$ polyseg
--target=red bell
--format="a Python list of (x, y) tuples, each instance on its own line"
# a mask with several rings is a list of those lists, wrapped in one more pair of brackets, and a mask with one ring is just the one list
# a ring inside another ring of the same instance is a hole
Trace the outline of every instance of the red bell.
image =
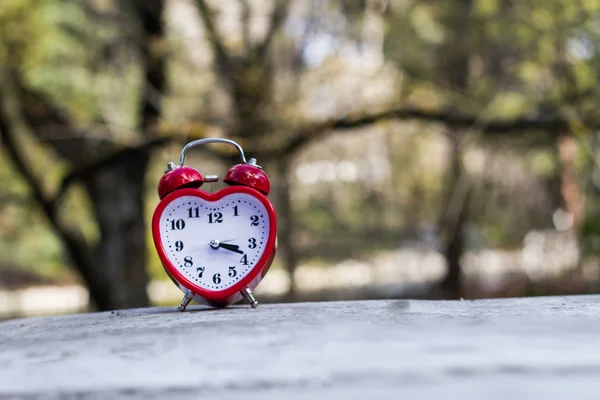
[(176, 166), (172, 163), (169, 163), (169, 167), (165, 173), (161, 178), (158, 185), (158, 190), (159, 198), (162, 199), (175, 190), (183, 188), (199, 188), (204, 183), (204, 179), (200, 173), (194, 168), (181, 166), (180, 167)]
[(252, 159), (246, 164), (238, 164), (230, 168), (224, 178), (224, 182), (232, 186), (237, 185), (247, 186), (255, 189), (266, 195), (268, 195), (270, 191), (270, 181), (265, 172), (260, 167), (256, 165), (256, 159)]

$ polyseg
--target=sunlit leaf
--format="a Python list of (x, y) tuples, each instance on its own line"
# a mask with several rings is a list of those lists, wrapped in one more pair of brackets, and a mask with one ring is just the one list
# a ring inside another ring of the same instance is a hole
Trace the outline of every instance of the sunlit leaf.
[(504, 92), (496, 95), (491, 103), (487, 108), (486, 117), (508, 119), (520, 116), (524, 113), (527, 103), (527, 99), (525, 95), (515, 91), (510, 92)]
[(489, 16), (493, 15), (497, 12), (499, 8), (500, 2), (499, 0), (477, 0), (475, 3), (475, 8), (478, 14), (485, 16)]
[(445, 37), (442, 25), (435, 20), (431, 10), (427, 5), (418, 5), (412, 10), (411, 17), (412, 25), (419, 36), (426, 41), (433, 43), (441, 43)]

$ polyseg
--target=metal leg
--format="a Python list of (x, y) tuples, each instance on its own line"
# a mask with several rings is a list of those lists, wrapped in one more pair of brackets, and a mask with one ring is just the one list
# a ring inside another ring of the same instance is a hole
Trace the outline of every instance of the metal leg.
[(178, 310), (181, 312), (185, 311), (186, 308), (189, 303), (190, 303), (194, 296), (194, 293), (189, 290), (185, 293), (185, 294), (180, 305), (178, 306)]
[(251, 290), (248, 288), (246, 288), (242, 290), (241, 293), (245, 299), (249, 302), (252, 308), (256, 308), (257, 307), (259, 303), (258, 302), (254, 297)]

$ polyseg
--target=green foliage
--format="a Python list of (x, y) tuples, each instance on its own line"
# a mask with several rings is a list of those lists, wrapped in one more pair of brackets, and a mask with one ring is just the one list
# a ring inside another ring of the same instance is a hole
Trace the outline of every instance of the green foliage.
[[(567, 0), (532, 0), (515, 3), (509, 7), (497, 0), (476, 0), (471, 10), (464, 9), (466, 2), (448, 1), (442, 4), (415, 0), (404, 2), (391, 2), (391, 12), (387, 21), (387, 34), (384, 48), (386, 55), (408, 74), (407, 87), (418, 92), (421, 86), (438, 83), (438, 90), (448, 91), (441, 79), (448, 71), (444, 67), (452, 54), (461, 54), (468, 50), (469, 66), (468, 92), (451, 94), (457, 98), (453, 105), (471, 114), (482, 115), (483, 119), (496, 117), (509, 118), (534, 112), (538, 106), (553, 104), (558, 108), (563, 105), (565, 96), (594, 87), (597, 83), (598, 58), (594, 50), (600, 40), (595, 12), (599, 3), (594, 0), (579, 4)], [(466, 12), (471, 17), (463, 19)]]
[(492, 17), (497, 14), (500, 9), (500, 0), (479, 0), (475, 2), (474, 8), (476, 15), (488, 17)]
[[(99, 86), (94, 83), (108, 75), (95, 70), (92, 65), (97, 54), (95, 50), (104, 39), (118, 35), (114, 27), (100, 21), (92, 21), (76, 2), (67, 2), (59, 0), (5, 0), (0, 7), (0, 66), (5, 65), (18, 70), (26, 77), (28, 84), (46, 94), (78, 124), (83, 126), (95, 123), (100, 119), (100, 110), (106, 102), (98, 97), (98, 89), (105, 90), (108, 81)], [(38, 206), (31, 197), (30, 191), (6, 155), (2, 154), (0, 158), (0, 267), (14, 265), (40, 274), (72, 280), (72, 272), (68, 270), (63, 255), (63, 245), (51, 230), (45, 216), (40, 213)], [(42, 185), (43, 191), (49, 194), (57, 190), (61, 179), (70, 170), (70, 166), (61, 161), (45, 144), (33, 139), (21, 124), (16, 124), (20, 148), (26, 149), (25, 156), (31, 163), (31, 168)], [(80, 188), (75, 187), (68, 192), (61, 204), (60, 218), (68, 220), (70, 225), (76, 226), (91, 244), (98, 240), (98, 234), (88, 199)], [(134, 95), (120, 93), (116, 105), (124, 99), (128, 102), (130, 111), (137, 105), (137, 91), (133, 90)], [(57, 132), (53, 139), (59, 141), (68, 139)], [(133, 85), (129, 82), (118, 86), (120, 90)], [(131, 111), (127, 117), (131, 120)]]
[(517, 118), (524, 114), (527, 109), (528, 102), (524, 94), (514, 91), (508, 92), (501, 92), (494, 96), (487, 108), (483, 114), (486, 118), (495, 118), (508, 120)]
[(600, 219), (596, 213), (591, 213), (586, 216), (583, 222), (580, 233), (580, 239), (582, 244), (587, 256), (595, 256), (600, 255)]
[(29, 190), (11, 165), (5, 152), (0, 151), (0, 269), (10, 266), (16, 266), (33, 273), (52, 278), (67, 279), (70, 275), (64, 264), (61, 249), (61, 244), (49, 229), (43, 216), (29, 197)]
[[(385, 18), (383, 50), (387, 62), (393, 62), (401, 79), (388, 81), (389, 85), (400, 87), (396, 106), (412, 106), (431, 111), (459, 111), (478, 118), (483, 126), (488, 119), (509, 120), (531, 115), (567, 115), (577, 124), (582, 119), (597, 120), (600, 29), (597, 22), (600, 0), (532, 0), (507, 3), (501, 0), (474, 0), (472, 9), (464, 9), (469, 2), (452, 1), (392, 0)], [(296, 228), (305, 242), (359, 242), (369, 249), (395, 248), (407, 232), (416, 236), (421, 227), (436, 225), (443, 206), (443, 191), (450, 145), (445, 130), (436, 125), (387, 124), (384, 134), (376, 137), (350, 132), (343, 139), (329, 138), (311, 147), (309, 161), (356, 161), (360, 173), (368, 171), (373, 160), (385, 159), (388, 173), (350, 182), (334, 180), (309, 186), (293, 183)], [(111, 128), (109, 134), (116, 142), (129, 143), (138, 138), (135, 128), (141, 87), (139, 57), (127, 40), (133, 40), (125, 25), (89, 16), (76, 2), (57, 0), (3, 0), (0, 9), (0, 63), (23, 70), (31, 86), (41, 88), (82, 127), (92, 127), (108, 113), (117, 129)], [(489, 246), (519, 246), (525, 232), (533, 228), (550, 228), (554, 197), (560, 190), (554, 182), (560, 172), (553, 147), (531, 148), (527, 145), (504, 146), (478, 141), (470, 146), (484, 153), (483, 170), (467, 172), (473, 186), (473, 203), (468, 219), (473, 231), (483, 236)], [(64, 273), (61, 247), (33, 203), (27, 200), (31, 194), (2, 154), (0, 158), (0, 198), (12, 199), (0, 202), (0, 262), (30, 268), (44, 274)], [(226, 120), (210, 133), (220, 135), (233, 125), (226, 110), (231, 99), (223, 100), (223, 83), (209, 67), (195, 65), (190, 55), (195, 46), (186, 42), (202, 38), (170, 40), (167, 50), (170, 95), (162, 99), (164, 118), (178, 122), (193, 118)], [(284, 94), (270, 92), (263, 85), (268, 65), (245, 65), (235, 57), (237, 69), (221, 74), (243, 82), (241, 97), (257, 99), (276, 108)], [(53, 191), (67, 169), (44, 145), (25, 137), (34, 171), (45, 179), (46, 190)], [(93, 243), (100, 238), (88, 200), (79, 187), (67, 195), (62, 216), (77, 221), (87, 241)], [(335, 26), (340, 8), (355, 28), (349, 36), (352, 40), (369, 24), (364, 23), (364, 5), (369, 2), (346, 2), (338, 7), (331, 6), (331, 24)], [(600, 248), (598, 218), (586, 218), (581, 233), (591, 249)], [(150, 275), (156, 278), (166, 278), (152, 245), (150, 229), (147, 233)], [(146, 202), (147, 222), (157, 202), (152, 179)], [(580, 154), (575, 161), (579, 174), (591, 168), (590, 154)], [(262, 141), (285, 142), (287, 130), (282, 129)], [(274, 119), (267, 125), (274, 130), (280, 129), (285, 118), (264, 112)], [(306, 111), (291, 105), (294, 122), (306, 119)], [(366, 155), (370, 142), (385, 143), (375, 154)], [(310, 80), (287, 76), (277, 78), (284, 83), (297, 78), (305, 87)], [(293, 63), (275, 55), (268, 63)], [(297, 46), (291, 40), (277, 46)], [(467, 74), (466, 83), (459, 82), (461, 73)], [(249, 104), (248, 116), (257, 111)], [(322, 104), (329, 106), (329, 93)]]
[(0, 10), (0, 64), (8, 63), (14, 65), (20, 66), (40, 61), (38, 55), (40, 48), (41, 39), (48, 26), (43, 16), (43, 9), (48, 2), (45, 0), (3, 0)]

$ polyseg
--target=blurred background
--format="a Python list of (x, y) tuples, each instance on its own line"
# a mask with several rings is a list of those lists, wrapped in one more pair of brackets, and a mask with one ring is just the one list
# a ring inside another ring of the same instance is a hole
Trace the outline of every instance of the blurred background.
[[(277, 259), (256, 294), (260, 302), (398, 298), (469, 299), (493, 297), (590, 293), (600, 292), (600, 197), (599, 140), (600, 0), (25, 0), (0, 1), (0, 318), (160, 305), (177, 305), (183, 296), (167, 278), (151, 243), (149, 221), (158, 202), (157, 184), (168, 161), (177, 161), (182, 147), (194, 138), (223, 137), (239, 141), (249, 157), (256, 157), (272, 180), (272, 199), (280, 221)], [(223, 175), (238, 159), (227, 145), (194, 149), (186, 161), (202, 173)]]

